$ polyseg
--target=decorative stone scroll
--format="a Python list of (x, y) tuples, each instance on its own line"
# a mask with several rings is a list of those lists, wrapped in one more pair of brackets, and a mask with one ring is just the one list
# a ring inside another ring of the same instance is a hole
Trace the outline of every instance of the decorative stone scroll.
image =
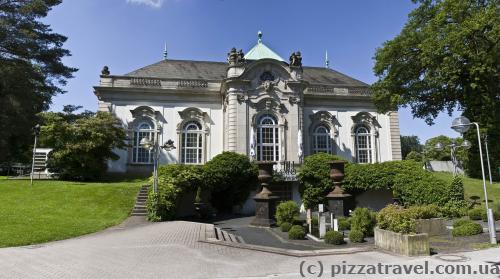
[(178, 112), (182, 120), (177, 126), (177, 131), (179, 134), (182, 130), (184, 123), (194, 120), (200, 123), (203, 127), (203, 131), (206, 133), (210, 132), (209, 131), (209, 127), (207, 124), (206, 117), (208, 117), (207, 113), (202, 111), (197, 108), (191, 107)]

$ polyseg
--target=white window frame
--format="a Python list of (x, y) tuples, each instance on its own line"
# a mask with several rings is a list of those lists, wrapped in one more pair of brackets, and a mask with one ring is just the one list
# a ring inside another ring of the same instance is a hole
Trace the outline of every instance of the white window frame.
[[(181, 135), (181, 151), (180, 149), (181, 157), (181, 164), (202, 164), (204, 161), (204, 134), (201, 123), (195, 120), (191, 120), (184, 123)], [(188, 137), (192, 135), (196, 135), (196, 146), (187, 146), (188, 141)], [(190, 150), (195, 150), (195, 160), (187, 162), (187, 156)], [(188, 129), (193, 126), (197, 129)]]
[[(371, 129), (368, 127), (364, 125), (358, 125), (360, 126), (356, 127), (355, 134), (355, 141), (356, 159), (357, 163), (364, 164), (373, 162), (373, 147)], [(360, 147), (360, 140), (363, 139), (366, 141), (366, 147)], [(362, 152), (366, 152), (366, 160), (362, 160), (360, 155)]]
[[(153, 163), (153, 155), (151, 150), (146, 150), (140, 146), (140, 142), (142, 138), (146, 137), (150, 140), (153, 141), (155, 133), (155, 126), (150, 120), (144, 120), (139, 122), (135, 127), (133, 137), (134, 137), (133, 141), (132, 154), (132, 163), (137, 164), (143, 164), (147, 165)], [(139, 154), (142, 152), (147, 153), (147, 159), (144, 161), (139, 159)], [(143, 125), (146, 125), (150, 128), (143, 128)], [(143, 135), (146, 134), (148, 135)]]
[[(257, 161), (273, 161), (275, 162), (280, 161), (281, 152), (280, 149), (281, 144), (280, 140), (280, 129), (277, 117), (271, 114), (267, 113), (262, 115), (258, 118), (257, 131)], [(265, 129), (271, 129), (272, 133), (271, 134), (272, 143), (267, 143), (263, 141), (263, 137)], [(263, 149), (266, 147), (272, 147), (272, 156), (271, 160), (264, 160)], [(273, 124), (264, 124), (262, 123), (267, 120), (271, 120)]]
[[(322, 152), (330, 154), (333, 154), (332, 142), (330, 134), (331, 134), (330, 128), (327, 125), (323, 124), (318, 124), (314, 129), (313, 134), (312, 132), (313, 151), (312, 149), (313, 153), (314, 154)], [(321, 137), (326, 137), (326, 148), (320, 148), (318, 145), (318, 139)], [(323, 129), (327, 132), (319, 132), (320, 129)]]

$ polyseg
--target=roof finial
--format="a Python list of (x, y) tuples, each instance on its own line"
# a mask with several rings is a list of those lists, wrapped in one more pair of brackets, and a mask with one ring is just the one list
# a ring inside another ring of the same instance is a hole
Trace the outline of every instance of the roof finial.
[(328, 56), (328, 52), (326, 49), (325, 56), (325, 67), (328, 68), (329, 68), (329, 61)]
[(262, 34), (263, 36), (262, 31), (259, 30), (258, 32), (258, 36), (259, 40), (258, 38), (258, 43), (262, 43)]
[(168, 54), (167, 47), (167, 43), (165, 42), (163, 54), (163, 59), (166, 60), (167, 60)]

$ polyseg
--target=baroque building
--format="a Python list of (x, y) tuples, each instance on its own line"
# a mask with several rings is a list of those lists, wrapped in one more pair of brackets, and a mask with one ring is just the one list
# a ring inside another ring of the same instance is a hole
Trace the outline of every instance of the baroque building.
[(401, 159), (398, 113), (378, 114), (372, 102), (369, 85), (327, 67), (310, 67), (302, 65), (301, 52), (293, 52), (286, 61), (262, 42), (260, 31), (257, 44), (245, 54), (242, 50), (231, 49), (226, 62), (215, 62), (166, 59), (123, 75), (111, 75), (109, 69), (105, 66), (100, 77), (100, 84), (94, 88), (99, 101), (99, 110), (115, 113), (129, 132), (129, 149), (116, 152), (121, 156), (119, 160), (109, 162), (109, 172), (131, 172), (150, 171), (154, 156), (138, 144), (143, 137), (158, 138), (161, 144), (171, 139), (177, 148), (171, 151), (161, 151), (160, 164), (173, 163), (202, 164), (224, 151), (232, 151), (247, 155), (253, 160), (282, 162), (289, 161), (300, 163), (304, 156), (319, 152), (325, 152), (339, 155), (350, 161), (361, 163), (369, 163)]

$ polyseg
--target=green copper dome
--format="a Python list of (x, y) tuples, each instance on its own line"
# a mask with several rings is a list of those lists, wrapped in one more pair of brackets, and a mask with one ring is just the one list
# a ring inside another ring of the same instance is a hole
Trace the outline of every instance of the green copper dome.
[(252, 49), (248, 51), (244, 57), (245, 59), (250, 60), (254, 60), (267, 59), (265, 58), (272, 59), (273, 59), (284, 62), (286, 61), (263, 43), (262, 42), (262, 33), (260, 30), (258, 33), (258, 38), (259, 36), (258, 42)]

